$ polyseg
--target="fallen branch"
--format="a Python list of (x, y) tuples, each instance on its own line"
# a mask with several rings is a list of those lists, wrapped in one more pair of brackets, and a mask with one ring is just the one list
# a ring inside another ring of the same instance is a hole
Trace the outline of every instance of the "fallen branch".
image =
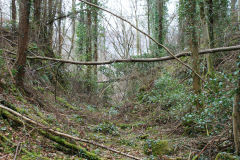
[[(70, 143), (62, 137), (53, 135), (55, 133), (47, 132), (46, 129), (48, 128), (43, 128), (43, 126), (32, 127), (30, 124), (34, 124), (30, 122), (25, 124), (22, 120), (26, 120), (25, 119), (15, 115), (16, 114), (12, 114), (10, 111), (2, 110), (0, 105), (0, 113), (2, 116), (7, 118), (10, 119), (15, 122), (18, 126), (25, 125), (29, 128), (37, 129), (38, 132), (45, 137), (71, 150), (71, 152), (76, 154), (80, 156), (81, 158), (85, 158), (91, 160), (101, 160), (96, 154), (89, 152), (84, 148), (80, 146), (75, 145), (77, 144)], [(17, 113), (19, 112), (13, 111)], [(27, 119), (29, 119), (28, 117)]]
[(13, 160), (16, 160), (17, 158), (17, 157), (21, 143), (17, 143), (19, 144), (17, 145), (15, 153), (14, 158)]
[[(174, 60), (175, 58), (171, 56), (167, 56), (158, 58), (143, 58), (125, 59), (120, 59), (105, 61), (91, 61), (87, 62), (83, 61), (75, 61), (60, 59), (52, 58), (48, 57), (36, 56), (28, 56), (27, 59), (35, 59), (52, 61), (57, 62), (72, 64), (79, 65), (103, 65), (117, 63), (128, 63), (133, 62), (131, 63), (144, 62), (158, 62), (163, 61)], [(240, 45), (236, 45), (238, 46), (223, 47), (219, 48), (210, 49), (199, 51), (200, 56), (201, 55), (208, 54), (213, 54), (219, 52), (233, 51), (240, 50)], [(185, 52), (174, 55), (179, 58), (181, 57), (190, 56), (191, 56), (191, 52)], [(13, 52), (3, 49), (5, 51), (10, 54), (15, 55), (17, 54)]]
[[(58, 131), (56, 131), (41, 124), (33, 120), (28, 118), (13, 110), (0, 104), (0, 108), (4, 110), (9, 112), (14, 115), (21, 118), (22, 119), (27, 122), (37, 126), (45, 130), (46, 131), (48, 131), (44, 133), (47, 134), (47, 132), (49, 132), (57, 136), (68, 138), (78, 141), (86, 143), (100, 147), (104, 149), (106, 149), (115, 153), (117, 153), (124, 156), (137, 160), (141, 160), (140, 158), (124, 153), (108, 147), (98, 143), (87, 140), (72, 136), (68, 134), (63, 133)], [(50, 137), (53, 138), (55, 137)]]
[(222, 137), (223, 135), (226, 131), (222, 132), (221, 134), (214, 137), (207, 143), (203, 149), (199, 152), (195, 158), (196, 159), (198, 159), (202, 153), (206, 150), (209, 145), (213, 144), (218, 137)]

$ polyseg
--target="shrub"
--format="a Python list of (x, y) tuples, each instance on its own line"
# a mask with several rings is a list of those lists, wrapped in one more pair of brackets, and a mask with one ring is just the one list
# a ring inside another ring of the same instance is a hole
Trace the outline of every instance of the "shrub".
[(171, 150), (169, 146), (169, 142), (166, 140), (147, 140), (145, 144), (144, 145), (144, 152), (146, 155), (161, 156), (167, 154), (168, 154), (172, 151)]
[(95, 127), (94, 130), (96, 132), (100, 132), (105, 134), (109, 134), (115, 136), (119, 135), (119, 132), (117, 127), (113, 124), (109, 122), (106, 122), (102, 123)]
[(223, 153), (218, 153), (215, 160), (239, 160), (240, 158), (240, 157), (235, 156), (229, 153), (221, 152)]

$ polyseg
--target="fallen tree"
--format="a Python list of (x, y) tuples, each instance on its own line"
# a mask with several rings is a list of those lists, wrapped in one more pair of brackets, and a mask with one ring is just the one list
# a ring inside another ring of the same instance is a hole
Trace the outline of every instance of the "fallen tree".
[[(83, 61), (75, 61), (60, 59), (52, 58), (48, 57), (36, 56), (28, 56), (27, 59), (33, 59), (52, 61), (61, 63), (65, 63), (77, 65), (103, 65), (117, 63), (128, 63), (133, 62), (131, 63), (144, 62), (158, 62), (163, 61), (174, 60), (175, 58), (171, 56), (168, 56), (156, 58), (143, 58), (125, 59), (117, 59), (106, 61), (91, 61), (87, 62)], [(210, 49), (199, 51), (200, 56), (201, 55), (208, 54), (212, 54), (220, 52), (233, 51), (240, 50), (240, 45), (236, 45), (238, 46), (223, 47), (219, 48)], [(191, 56), (191, 52), (184, 52), (182, 53), (177, 54), (174, 56), (180, 58), (182, 57)], [(16, 55), (17, 54), (11, 51), (5, 50), (8, 53), (14, 55)]]
[(43, 135), (53, 141), (68, 148), (73, 149), (73, 151), (80, 153), (80, 157), (81, 156), (90, 160), (101, 160), (96, 155), (90, 152), (89, 152), (84, 148), (68, 142), (64, 139), (62, 138), (65, 138), (70, 139), (89, 144), (99, 147), (127, 157), (130, 158), (137, 160), (141, 160), (140, 158), (130, 155), (126, 153), (121, 152), (103, 145), (95, 142), (84, 139), (83, 139), (76, 137), (57, 131), (56, 131), (53, 129), (45, 126), (27, 117), (22, 115), (16, 111), (0, 104), (0, 115), (3, 115), (8, 118), (18, 123), (18, 124), (22, 124), (23, 123), (18, 117), (27, 122), (30, 124), (37, 126), (38, 128), (39, 133)]

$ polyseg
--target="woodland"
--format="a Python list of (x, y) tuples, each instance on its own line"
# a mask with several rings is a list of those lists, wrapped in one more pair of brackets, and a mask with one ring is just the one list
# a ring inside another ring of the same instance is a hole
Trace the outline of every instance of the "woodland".
[(132, 160), (240, 160), (240, 17), (240, 0), (0, 0), (0, 160), (7, 160), (74, 160)]

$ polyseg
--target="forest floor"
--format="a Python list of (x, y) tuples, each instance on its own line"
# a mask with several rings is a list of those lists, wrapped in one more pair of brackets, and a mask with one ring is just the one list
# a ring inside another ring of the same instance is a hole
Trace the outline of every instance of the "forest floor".
[[(34, 99), (28, 98), (23, 96), (17, 92), (8, 92), (3, 91), (0, 95), (0, 99), (2, 104), (16, 107), (24, 115), (54, 130), (99, 143), (119, 151), (124, 152), (139, 158), (144, 159), (150, 158), (144, 152), (144, 145), (150, 139), (160, 139), (167, 140), (171, 148), (171, 152), (168, 157), (163, 155), (160, 159), (187, 159), (199, 153), (213, 138), (204, 133), (193, 137), (184, 134), (184, 128), (178, 121), (172, 122), (170, 121), (152, 125), (148, 123), (148, 119), (150, 119), (152, 115), (145, 114), (144, 111), (137, 109), (136, 104), (131, 104), (123, 110), (116, 111), (111, 108), (106, 108), (78, 103), (70, 103), (63, 98), (56, 97), (56, 102), (53, 94), (38, 86), (34, 92), (44, 106), (40, 106)], [(37, 128), (33, 129), (29, 129), (24, 126), (21, 127), (6, 119), (0, 117), (0, 135), (5, 137), (11, 142), (0, 143), (0, 159), (24, 159), (80, 159), (78, 155), (67, 152), (55, 143), (35, 132)], [(92, 145), (80, 143), (79, 145), (96, 154), (103, 159), (130, 159), (128, 158), (104, 149)], [(32, 153), (31, 155), (23, 153), (23, 149)], [(209, 151), (210, 156), (214, 153)]]

